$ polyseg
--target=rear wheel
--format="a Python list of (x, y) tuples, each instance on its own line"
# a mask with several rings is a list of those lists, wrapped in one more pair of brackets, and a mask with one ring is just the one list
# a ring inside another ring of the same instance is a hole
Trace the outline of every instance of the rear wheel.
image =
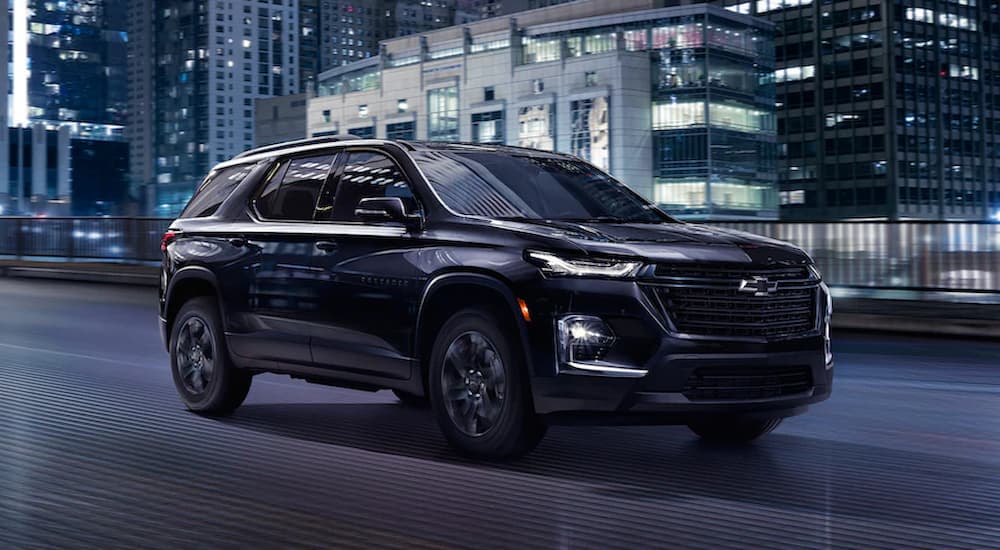
[(206, 297), (196, 297), (185, 303), (181, 308), (173, 324), (170, 343), (171, 370), (175, 386), (182, 400), (188, 409), (198, 413), (210, 415), (227, 415), (242, 404), (248, 393), (252, 379), (251, 374), (232, 365), (226, 345), (217, 305), (213, 299)]
[(448, 441), (462, 453), (475, 457), (500, 459), (518, 456), (531, 451), (544, 436), (545, 426), (534, 413), (523, 355), (510, 329), (491, 312), (479, 309), (466, 309), (455, 314), (444, 324), (435, 342), (431, 357), (429, 380), (432, 406), (439, 425)]
[(689, 428), (696, 434), (706, 441), (716, 443), (737, 444), (750, 442), (772, 431), (781, 424), (782, 418), (748, 418), (736, 416), (730, 416), (701, 421), (688, 424)]

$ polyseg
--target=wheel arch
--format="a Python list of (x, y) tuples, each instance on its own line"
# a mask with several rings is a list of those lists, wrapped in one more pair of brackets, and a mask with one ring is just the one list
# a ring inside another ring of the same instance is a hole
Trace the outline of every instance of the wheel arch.
[(533, 372), (527, 326), (521, 314), (516, 295), (508, 283), (497, 275), (470, 271), (456, 271), (436, 275), (426, 285), (420, 302), (414, 334), (413, 350), (421, 379), (421, 388), (426, 396), (430, 354), (436, 332), (452, 314), (467, 306), (483, 304), (494, 309), (511, 322), (525, 361), (529, 380)]
[(166, 322), (166, 337), (168, 346), (174, 321), (183, 304), (194, 297), (207, 296), (216, 299), (223, 327), (226, 323), (217, 277), (211, 270), (202, 266), (188, 266), (180, 269), (171, 276), (169, 284), (165, 294), (164, 318)]

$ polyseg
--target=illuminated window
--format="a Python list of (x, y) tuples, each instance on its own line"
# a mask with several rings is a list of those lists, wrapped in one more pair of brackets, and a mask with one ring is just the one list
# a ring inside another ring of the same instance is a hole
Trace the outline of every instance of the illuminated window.
[(808, 65), (806, 66), (800, 66), (783, 68), (775, 70), (775, 82), (779, 83), (786, 82), (805, 80), (811, 79), (815, 77), (815, 65)]

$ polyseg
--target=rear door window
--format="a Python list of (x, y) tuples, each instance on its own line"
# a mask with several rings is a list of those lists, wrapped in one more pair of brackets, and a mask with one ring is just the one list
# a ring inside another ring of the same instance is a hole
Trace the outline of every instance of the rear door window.
[(262, 217), (273, 220), (290, 220), (301, 221), (312, 220), (320, 194), (335, 159), (335, 154), (331, 153), (295, 158), (285, 161), (267, 182), (255, 202), (256, 210)]
[(192, 218), (209, 217), (214, 215), (223, 202), (254, 168), (253, 164), (233, 166), (212, 172), (198, 189), (181, 214), (180, 218)]
[(352, 151), (347, 153), (335, 189), (335, 196), (332, 206), (327, 209), (321, 208), (317, 219), (344, 222), (362, 222), (354, 213), (363, 198), (378, 197), (397, 197), (403, 200), (411, 212), (416, 211), (418, 206), (410, 186), (400, 168), (386, 154), (372, 151)]

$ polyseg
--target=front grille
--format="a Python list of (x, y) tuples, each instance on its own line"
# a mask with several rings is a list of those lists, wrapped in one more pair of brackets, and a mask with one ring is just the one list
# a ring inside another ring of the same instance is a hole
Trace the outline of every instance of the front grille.
[(705, 367), (696, 369), (688, 378), (683, 393), (689, 400), (741, 400), (774, 398), (806, 393), (812, 389), (813, 385), (811, 370), (806, 366), (792, 366), (779, 368), (727, 367)]
[[(722, 265), (694, 266), (661, 265), (655, 270), (656, 280), (648, 285), (679, 333), (719, 337), (748, 337), (774, 339), (794, 337), (814, 330), (816, 326), (818, 282), (806, 266), (767, 268)], [(760, 278), (766, 279), (766, 291), (753, 292)], [(754, 282), (742, 291), (742, 281)]]

